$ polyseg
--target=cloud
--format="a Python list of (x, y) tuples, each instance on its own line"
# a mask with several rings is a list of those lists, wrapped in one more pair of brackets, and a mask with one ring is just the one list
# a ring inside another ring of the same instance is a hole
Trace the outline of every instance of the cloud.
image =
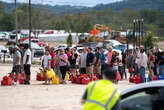
[[(61, 0), (63, 1), (59, 0), (31, 0), (33, 4), (41, 4), (45, 5), (46, 4), (55, 6), (53, 5), (64, 5), (79, 6), (94, 6), (98, 4), (105, 4), (114, 2), (119, 1), (123, 1), (121, 0), (94, 0), (94, 3), (93, 0)], [(24, 3), (28, 3), (28, 0), (17, 0), (17, 2)], [(14, 2), (14, 0), (0, 0), (1, 1), (7, 2), (10, 3)]]

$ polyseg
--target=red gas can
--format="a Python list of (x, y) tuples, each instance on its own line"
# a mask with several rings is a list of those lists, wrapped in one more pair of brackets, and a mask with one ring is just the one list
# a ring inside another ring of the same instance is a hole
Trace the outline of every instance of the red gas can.
[(141, 77), (138, 75), (136, 75), (135, 82), (137, 84), (141, 83)]
[(158, 80), (158, 77), (155, 75), (154, 74), (153, 80)]
[(82, 80), (82, 84), (88, 84), (90, 81), (91, 80), (87, 77), (84, 77)]
[(4, 76), (3, 79), (4, 80), (8, 80), (8, 76)]
[(129, 76), (129, 82), (134, 83), (135, 81), (135, 77), (131, 76), (130, 78)]
[(72, 83), (76, 83), (77, 76), (73, 76), (71, 77)]
[(1, 80), (1, 85), (8, 85), (8, 81), (7, 80), (3, 80), (2, 82)]

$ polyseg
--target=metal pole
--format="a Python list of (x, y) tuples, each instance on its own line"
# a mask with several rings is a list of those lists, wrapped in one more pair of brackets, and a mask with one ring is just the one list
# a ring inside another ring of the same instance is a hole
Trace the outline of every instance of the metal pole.
[(136, 21), (134, 19), (133, 23), (134, 27), (133, 28), (133, 46), (135, 49), (135, 40), (136, 42), (135, 30), (136, 22), (135, 24)]
[(128, 55), (129, 47), (129, 40), (128, 42), (129, 38), (128, 40), (128, 34), (126, 29), (126, 39), (127, 49), (126, 53), (127, 52), (126, 54)]
[(31, 0), (29, 0), (29, 46), (31, 49)]
[(144, 33), (144, 26), (143, 22), (144, 24), (144, 19), (141, 19), (142, 23), (142, 27), (140, 28), (142, 28), (141, 35), (141, 41), (143, 41)]
[(139, 20), (139, 48), (141, 44), (141, 20)]
[(17, 7), (16, 0), (15, 1), (15, 23), (16, 35), (16, 46), (18, 42), (18, 31), (17, 26), (18, 28), (17, 23)]

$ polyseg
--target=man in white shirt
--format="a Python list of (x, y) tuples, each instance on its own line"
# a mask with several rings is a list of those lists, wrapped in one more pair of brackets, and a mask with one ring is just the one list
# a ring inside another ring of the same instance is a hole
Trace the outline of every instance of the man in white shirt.
[(140, 57), (138, 61), (139, 66), (140, 70), (140, 74), (142, 81), (142, 83), (146, 82), (146, 81), (145, 78), (146, 80), (145, 76), (146, 70), (148, 59), (148, 58), (145, 52), (144, 53), (144, 49), (141, 49), (140, 53)]
[(87, 52), (87, 48), (83, 48), (83, 52), (80, 57), (79, 68), (80, 66), (80, 73), (82, 74), (86, 74), (86, 64)]
[(30, 84), (30, 81), (29, 83), (30, 79), (31, 71), (30, 72), (31, 60), (31, 50), (29, 49), (29, 45), (27, 44), (25, 44), (25, 48), (24, 46), (25, 51), (23, 59), (24, 71), (26, 76), (25, 79), (24, 84)]

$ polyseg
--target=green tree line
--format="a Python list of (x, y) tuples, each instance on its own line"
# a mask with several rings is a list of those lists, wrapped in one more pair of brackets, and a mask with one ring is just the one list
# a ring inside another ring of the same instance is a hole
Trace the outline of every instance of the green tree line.
[[(75, 32), (79, 32), (83, 33), (84, 32), (88, 32), (92, 29), (95, 24), (102, 24), (110, 27), (114, 30), (117, 30), (124, 31), (127, 29), (133, 29), (133, 19), (139, 18), (138, 19), (144, 18), (144, 30), (153, 32), (155, 35), (159, 36), (163, 36), (164, 34), (164, 12), (154, 9), (146, 9), (138, 11), (136, 11), (130, 8), (125, 8), (122, 10), (118, 12), (116, 12), (109, 8), (103, 9), (99, 11), (91, 11), (83, 13), (72, 14), (58, 15), (55, 14), (50, 11), (36, 7), (32, 7), (32, 28), (35, 29), (50, 29), (65, 30)], [(4, 7), (2, 3), (0, 3), (0, 31), (10, 31), (14, 29), (15, 27), (14, 20), (15, 22), (14, 12), (10, 13), (12, 14), (6, 13), (6, 12)], [(21, 29), (27, 29), (28, 27), (29, 19), (28, 15), (29, 15), (28, 10), (28, 6), (29, 5), (23, 4), (18, 7), (17, 11), (18, 19), (18, 28)]]

